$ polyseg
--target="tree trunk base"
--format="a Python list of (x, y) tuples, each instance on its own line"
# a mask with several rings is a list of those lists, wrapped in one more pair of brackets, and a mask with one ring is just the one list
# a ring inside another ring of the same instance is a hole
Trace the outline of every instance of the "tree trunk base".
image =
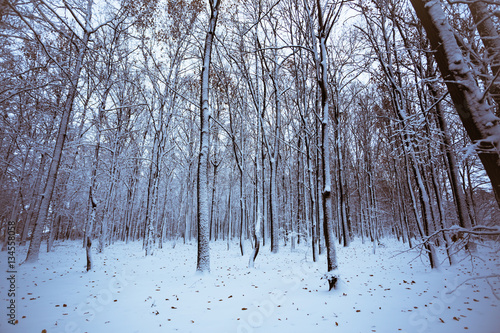
[(339, 279), (338, 275), (334, 274), (332, 273), (334, 272), (327, 272), (322, 278), (322, 279), (326, 279), (328, 282), (329, 287), (329, 291), (333, 290), (331, 289), (336, 289), (337, 283)]
[(87, 264), (86, 268), (87, 272), (91, 270), (92, 268), (92, 264), (91, 249), (92, 243), (90, 239), (90, 237), (87, 238), (86, 249)]

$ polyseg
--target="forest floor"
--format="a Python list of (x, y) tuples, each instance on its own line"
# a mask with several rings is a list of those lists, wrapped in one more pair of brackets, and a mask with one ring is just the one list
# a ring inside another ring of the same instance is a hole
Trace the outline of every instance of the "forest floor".
[[(461, 262), (452, 268), (445, 262), (439, 271), (430, 269), (426, 260), (415, 251), (405, 252), (405, 246), (393, 240), (385, 240), (374, 255), (371, 243), (352, 242), (349, 248), (338, 247), (340, 281), (337, 290), (328, 291), (327, 282), (321, 279), (326, 267), (326, 256), (321, 254), (317, 263), (313, 263), (308, 247), (299, 247), (292, 252), (289, 247), (281, 247), (279, 254), (271, 254), (267, 246), (262, 248), (253, 270), (247, 267), (250, 250), (242, 257), (235, 243), (228, 252), (224, 241), (211, 244), (211, 274), (196, 275), (196, 244), (167, 243), (150, 257), (144, 257), (142, 242), (118, 243), (108, 247), (102, 254), (94, 253), (94, 269), (85, 273), (85, 253), (80, 241), (55, 242), (52, 253), (42, 252), (38, 263), (18, 266), (16, 276), (16, 326), (8, 324), (7, 267), (6, 252), (1, 252), (1, 313), (0, 332), (90, 332), (233, 332), (237, 333), (262, 332), (463, 332), (497, 333), (500, 326), (500, 278), (476, 279), (481, 276), (500, 275), (499, 244), (491, 243), (487, 246), (479, 246), (475, 256), (461, 255)], [(17, 247), (17, 261), (24, 259), (27, 247)], [(447, 293), (458, 287), (452, 294)]]

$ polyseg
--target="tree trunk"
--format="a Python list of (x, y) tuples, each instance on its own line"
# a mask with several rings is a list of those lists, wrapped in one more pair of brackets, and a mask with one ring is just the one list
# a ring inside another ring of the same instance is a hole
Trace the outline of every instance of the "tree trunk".
[[(261, 106), (260, 93), (258, 89), (258, 83), (257, 85), (257, 123), (257, 140), (255, 168), (255, 193), (256, 191), (255, 200), (255, 211), (253, 237), (254, 244), (252, 253), (249, 260), (249, 267), (253, 268), (260, 249), (260, 242), (262, 238), (263, 211), (264, 193), (263, 184), (265, 183), (259, 178), (262, 174), (262, 169), (261, 165), (264, 161), (260, 154), (263, 149), (263, 143), (260, 122)], [(258, 64), (257, 60), (255, 64)]]
[[(281, 126), (281, 94), (279, 82), (279, 70), (281, 65), (278, 61), (277, 55), (277, 51), (275, 51), (274, 58), (275, 65), (273, 74), (271, 77), (273, 83), (275, 99), (275, 109), (276, 115), (274, 133), (273, 153), (270, 157), (270, 196), (271, 218), (271, 252), (276, 254), (279, 250), (280, 228), (278, 197), (278, 193), (277, 189), (278, 183), (278, 174), (277, 172), (279, 159), (280, 139), (279, 141)], [(275, 33), (275, 45), (277, 45), (277, 39)]]
[(315, 184), (313, 180), (313, 172), (310, 153), (311, 148), (309, 140), (306, 133), (305, 141), (306, 147), (307, 174), (309, 182), (310, 208), (311, 232), (311, 241), (312, 253), (313, 261), (316, 262), (317, 258), (317, 232), (318, 224), (317, 219), (318, 215), (316, 213), (316, 192)]
[(209, 138), (209, 120), (210, 116), (209, 99), (209, 82), (211, 55), (217, 20), (219, 7), (222, 0), (210, 0), (210, 16), (209, 25), (205, 41), (201, 79), (200, 114), (200, 148), (198, 165), (197, 194), (197, 203), (198, 213), (197, 217), (198, 229), (198, 244), (197, 271), (202, 272), (210, 272), (210, 266), (209, 229), (209, 214), (207, 184), (208, 180)]
[(326, 23), (323, 19), (322, 7), (319, 0), (317, 1), (318, 23), (318, 39), (320, 47), (320, 54), (315, 56), (316, 62), (316, 68), (318, 84), (321, 94), (321, 136), (322, 178), (323, 181), (322, 188), (323, 229), (327, 251), (327, 278), (329, 285), (329, 289), (335, 289), (338, 277), (334, 272), (338, 269), (335, 242), (333, 238), (333, 225), (331, 219), (332, 210), (330, 160), (330, 130), (329, 107), (328, 82), (328, 58), (326, 46), (326, 33), (327, 35)]
[(153, 255), (154, 238), (155, 224), (157, 223), (156, 204), (158, 192), (157, 190), (159, 174), (158, 166), (157, 151), (159, 149), (158, 134), (159, 133), (155, 133), (155, 139), (153, 145), (149, 174), (148, 185), (147, 199), (145, 219), (145, 227), (144, 244), (145, 256)]
[(86, 257), (87, 263), (86, 270), (89, 271), (92, 269), (92, 262), (91, 249), (92, 243), (90, 237), (87, 237), (86, 248)]
[(458, 114), (475, 148), (491, 182), (498, 205), (500, 206), (500, 119), (494, 115), (485, 97), (486, 93), (481, 90), (460, 49), (453, 32), (439, 1), (421, 0), (410, 0), (427, 33), (436, 60)]

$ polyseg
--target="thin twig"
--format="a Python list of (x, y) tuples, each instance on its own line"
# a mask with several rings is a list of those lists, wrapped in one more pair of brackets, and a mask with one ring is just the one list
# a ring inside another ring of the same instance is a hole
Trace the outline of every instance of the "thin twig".
[[(450, 294), (454, 292), (460, 287), (464, 284), (471, 280), (484, 279), (485, 279), (489, 282), (487, 279), (490, 278), (500, 278), (500, 275), (490, 275), (488, 276), (472, 277), (468, 279), (467, 279), (461, 283), (456, 287), (452, 290), (445, 293), (448, 294)], [(494, 292), (495, 297), (498, 299), (497, 295)]]

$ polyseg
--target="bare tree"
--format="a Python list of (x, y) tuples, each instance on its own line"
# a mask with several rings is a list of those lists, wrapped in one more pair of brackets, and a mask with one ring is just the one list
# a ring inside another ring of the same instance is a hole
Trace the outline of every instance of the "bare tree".
[(204, 272), (210, 272), (209, 223), (210, 218), (209, 213), (208, 179), (209, 145), (209, 122), (211, 114), (209, 103), (209, 83), (211, 56), (220, 4), (222, 0), (209, 0), (210, 14), (202, 61), (200, 105), (200, 126), (201, 130), (200, 135), (200, 148), (198, 166), (197, 193), (197, 198), (198, 214), (197, 218), (198, 222), (198, 248), (197, 271)]
[[(317, 49), (316, 43), (313, 49), (316, 68), (317, 81), (320, 92), (321, 101), (318, 112), (321, 118), (321, 154), (322, 168), (321, 172), (322, 186), (322, 205), (323, 229), (327, 251), (327, 272), (326, 277), (328, 281), (330, 290), (335, 289), (338, 277), (336, 274), (338, 267), (332, 220), (332, 199), (331, 192), (332, 186), (330, 164), (330, 128), (329, 109), (330, 99), (328, 85), (328, 55), (326, 43), (334, 24), (340, 13), (343, 1), (329, 5), (327, 13), (323, 13), (323, 4), (317, 0), (316, 5), (318, 25), (318, 29), (316, 37), (319, 45), (319, 52)], [(312, 14), (306, 0), (305, 4), (309, 15), (310, 25), (310, 34), (314, 35)]]

